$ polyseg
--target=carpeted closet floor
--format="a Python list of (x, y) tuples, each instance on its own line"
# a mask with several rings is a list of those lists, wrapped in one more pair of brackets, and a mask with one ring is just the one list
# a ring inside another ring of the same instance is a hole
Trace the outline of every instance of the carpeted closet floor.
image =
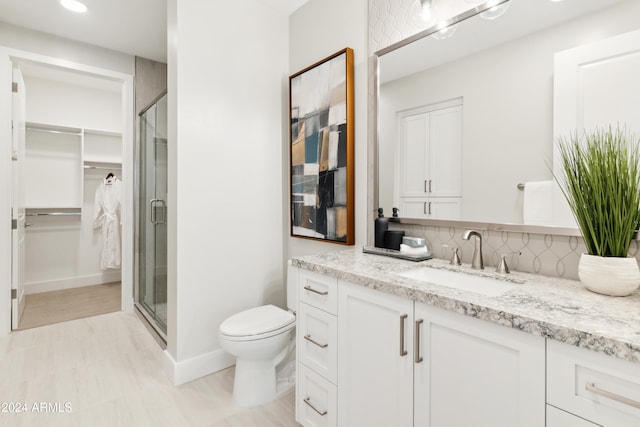
[(63, 290), (27, 295), (24, 312), (18, 329), (26, 329), (72, 320), (114, 312), (121, 310), (121, 282), (108, 283), (110, 284), (95, 285)]

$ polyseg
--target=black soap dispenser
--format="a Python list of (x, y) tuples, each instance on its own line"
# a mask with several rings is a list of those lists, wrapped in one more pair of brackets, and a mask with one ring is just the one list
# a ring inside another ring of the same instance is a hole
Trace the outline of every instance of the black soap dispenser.
[(382, 248), (384, 247), (384, 241), (385, 233), (388, 228), (388, 219), (384, 217), (382, 208), (378, 208), (378, 216), (375, 220), (374, 229), (374, 241), (375, 247)]

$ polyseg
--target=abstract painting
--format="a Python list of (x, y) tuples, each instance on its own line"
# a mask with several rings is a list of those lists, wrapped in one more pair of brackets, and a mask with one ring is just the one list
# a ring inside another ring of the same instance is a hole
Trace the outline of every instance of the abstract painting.
[(354, 127), (353, 50), (346, 48), (291, 76), (289, 80), (290, 86), (290, 134), (291, 236), (332, 241), (337, 243), (354, 244)]

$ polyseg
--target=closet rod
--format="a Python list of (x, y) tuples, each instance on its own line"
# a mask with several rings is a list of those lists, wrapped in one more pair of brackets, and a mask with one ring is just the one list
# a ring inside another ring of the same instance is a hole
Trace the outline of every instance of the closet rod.
[(79, 216), (82, 214), (79, 212), (49, 212), (47, 213), (27, 213), (24, 215), (29, 216)]
[(85, 165), (84, 168), (87, 169), (92, 169), (111, 170), (122, 170), (122, 168), (120, 167), (114, 167), (96, 166), (91, 166)]
[(33, 131), (49, 133), (60, 134), (72, 135), (76, 136), (80, 136), (83, 134), (80, 132), (64, 131), (48, 129), (44, 129), (31, 127), (26, 127), (26, 130)]

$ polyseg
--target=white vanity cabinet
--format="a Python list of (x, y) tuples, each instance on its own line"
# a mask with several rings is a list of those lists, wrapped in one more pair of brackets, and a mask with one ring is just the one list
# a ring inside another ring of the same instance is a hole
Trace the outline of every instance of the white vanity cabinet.
[(500, 427), (539, 427), (545, 424), (545, 347), (543, 338), (497, 325), (344, 282), (339, 282), (338, 295), (338, 425), (376, 427), (400, 426), (441, 427), (470, 425)]
[[(638, 364), (559, 342), (549, 340), (547, 344), (547, 402), (555, 407), (595, 424), (610, 427), (619, 427), (640, 426), (640, 368)], [(564, 427), (568, 425), (548, 418), (546, 427)]]
[(411, 427), (413, 423), (413, 301), (340, 281), (338, 292), (338, 403), (338, 425), (354, 427), (358, 426), (375, 427)]
[(337, 279), (304, 270), (298, 270), (298, 294), (296, 334), (297, 364), (296, 401), (296, 421), (307, 427), (335, 427), (337, 423), (337, 305)]
[(546, 426), (549, 427), (598, 427), (599, 425), (590, 422), (584, 419), (571, 414), (557, 408), (551, 405), (547, 405)]
[(448, 426), (535, 427), (543, 426), (545, 421), (545, 347), (544, 338), (492, 323), (419, 303), (415, 303), (415, 311), (414, 400), (414, 426), (444, 427)]

